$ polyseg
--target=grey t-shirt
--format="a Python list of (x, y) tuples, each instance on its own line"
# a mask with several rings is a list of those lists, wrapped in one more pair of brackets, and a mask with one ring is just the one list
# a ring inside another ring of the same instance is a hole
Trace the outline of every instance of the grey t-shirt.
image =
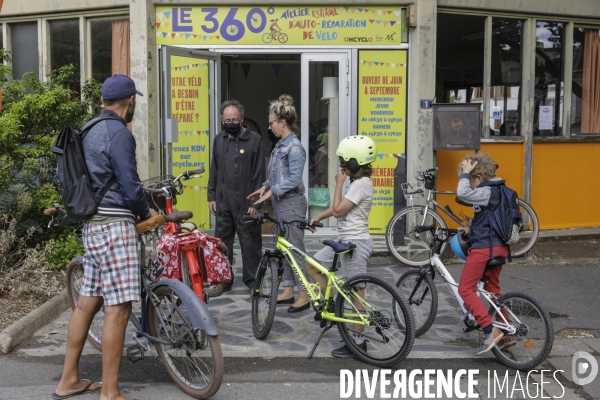
[(338, 219), (338, 231), (340, 239), (344, 241), (362, 239), (369, 239), (370, 235), (368, 229), (368, 218), (371, 208), (373, 196), (373, 186), (371, 178), (367, 177), (363, 177), (352, 182), (347, 191), (345, 198), (352, 202), (355, 206), (343, 217)]

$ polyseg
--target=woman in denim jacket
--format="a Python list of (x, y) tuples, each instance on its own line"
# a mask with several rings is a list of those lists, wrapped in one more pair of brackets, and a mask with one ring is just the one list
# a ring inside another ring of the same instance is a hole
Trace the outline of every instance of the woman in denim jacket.
[[(278, 100), (271, 102), (269, 109), (269, 129), (279, 139), (271, 155), (268, 170), (268, 179), (260, 189), (248, 196), (249, 199), (259, 197), (255, 204), (259, 204), (270, 198), (274, 209), (274, 217), (286, 220), (305, 220), (307, 211), (307, 202), (302, 177), (307, 154), (294, 132), (298, 130), (295, 124), (297, 117), (292, 97), (284, 94), (280, 96)], [(283, 277), (284, 292), (278, 297), (278, 304), (285, 303), (292, 304), (287, 311), (293, 313), (308, 309), (310, 304), (306, 293), (287, 262), (285, 262)], [(300, 250), (305, 252), (304, 240), (304, 231), (290, 224), (288, 228), (287, 240)], [(294, 299), (294, 284), (298, 287), (299, 292), (297, 300)], [(303, 266), (304, 262), (298, 256), (294, 255), (299, 266)]]

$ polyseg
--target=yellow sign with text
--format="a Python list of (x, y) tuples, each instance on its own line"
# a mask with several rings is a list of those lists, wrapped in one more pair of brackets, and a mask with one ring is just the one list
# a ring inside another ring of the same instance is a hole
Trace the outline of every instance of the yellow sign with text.
[(372, 177), (374, 189), (372, 208), (369, 218), (369, 229), (371, 233), (384, 234), (386, 227), (394, 212), (394, 174), (399, 161), (404, 162), (406, 141), (405, 132), (406, 125), (407, 71), (407, 50), (361, 50), (359, 54), (358, 115), (358, 133), (372, 138), (377, 144), (377, 160), (374, 164)]
[(186, 171), (204, 168), (205, 172), (198, 178), (183, 181), (184, 189), (184, 195), (178, 196), (176, 207), (180, 210), (192, 211), (194, 215), (193, 221), (200, 230), (210, 228), (210, 218), (207, 197), (207, 190), (210, 161), (210, 144), (209, 69), (209, 61), (201, 59), (177, 56), (172, 55), (171, 60), (170, 96), (172, 103), (171, 118), (178, 120), (178, 142), (172, 144), (172, 174), (176, 176)]
[(202, 44), (207, 45), (345, 45), (355, 46), (366, 45), (397, 45), (401, 43), (401, 7), (373, 5), (372, 7), (336, 6), (329, 7), (309, 6), (255, 6), (229, 7), (175, 6), (156, 6), (156, 26), (157, 44), (168, 45)]

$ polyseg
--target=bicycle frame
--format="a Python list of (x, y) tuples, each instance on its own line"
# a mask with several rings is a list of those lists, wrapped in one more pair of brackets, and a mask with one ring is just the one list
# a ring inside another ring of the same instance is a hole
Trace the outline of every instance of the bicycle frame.
[[(459, 218), (445, 207), (438, 203), (431, 195), (435, 194), (456, 195), (456, 192), (448, 191), (438, 191), (428, 190), (428, 193), (425, 202), (423, 217), (423, 219), (420, 223), (415, 225), (424, 225), (428, 210), (431, 203), (438, 208), (435, 209), (441, 211), (461, 226), (465, 228), (465, 221)], [(410, 207), (415, 207), (414, 201), (411, 196)]]
[[(365, 313), (360, 313), (347, 294), (341, 288), (345, 282), (336, 276), (334, 270), (328, 270), (309, 256), (301, 251), (289, 242), (283, 236), (278, 236), (276, 247), (277, 251), (284, 256), (289, 263), (293, 271), (303, 287), (306, 291), (312, 303), (317, 307), (321, 305), (319, 297), (315, 292), (313, 287), (317, 287), (317, 284), (310, 284), (297, 263), (291, 252), (295, 253), (325, 276), (327, 277), (327, 284), (324, 300), (326, 305), (331, 295), (333, 287), (352, 305), (357, 314), (344, 314), (349, 317), (354, 318), (360, 318), (360, 322), (354, 319), (336, 317), (334, 312), (328, 312), (325, 307), (321, 314), (322, 319), (343, 323), (350, 323), (360, 325), (370, 325), (369, 320), (362, 315)], [(350, 293), (355, 293), (354, 289), (350, 287)], [(370, 309), (374, 309), (370, 304), (366, 304)]]
[[(463, 301), (458, 292), (458, 284), (454, 279), (440, 259), (438, 254), (434, 253), (430, 260), (431, 266), (426, 269), (434, 268), (437, 272), (450, 286), (454, 295), (460, 306), (463, 313), (461, 320), (466, 322), (467, 318), (474, 323), (475, 321), (471, 313), (466, 309)], [(490, 305), (497, 311), (497, 314), (503, 321), (494, 321), (493, 325), (505, 331), (509, 334), (514, 334), (516, 330), (515, 326), (509, 322), (501, 311), (497, 303), (497, 298), (494, 294), (484, 290), (485, 282), (481, 281), (478, 282), (476, 292), (478, 296), (483, 296)], [(508, 309), (503, 307), (510, 315), (511, 319), (519, 323), (520, 323), (519, 319)], [(410, 300), (418, 288), (418, 285), (411, 294), (409, 298)]]

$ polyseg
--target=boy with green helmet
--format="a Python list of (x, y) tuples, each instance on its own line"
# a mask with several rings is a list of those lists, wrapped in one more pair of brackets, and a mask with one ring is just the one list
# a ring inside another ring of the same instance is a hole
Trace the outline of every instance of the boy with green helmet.
[[(334, 194), (333, 205), (312, 219), (309, 224), (311, 226), (315, 223), (332, 216), (338, 218), (338, 241), (355, 244), (356, 248), (353, 252), (343, 254), (339, 256), (342, 268), (342, 275), (348, 278), (366, 272), (367, 261), (373, 250), (373, 241), (368, 230), (368, 218), (371, 208), (373, 196), (373, 184), (371, 178), (372, 172), (371, 163), (375, 161), (377, 153), (376, 143), (369, 136), (351, 136), (345, 138), (339, 143), (336, 153), (339, 157), (340, 168), (335, 177), (336, 184)], [(326, 246), (312, 257), (324, 266), (330, 265), (333, 261), (335, 253), (331, 247)], [(306, 263), (306, 270), (315, 282), (322, 288), (326, 287), (327, 279), (315, 268)], [(367, 352), (367, 344), (361, 334), (365, 326), (355, 324), (353, 338), (363, 351)], [(340, 358), (348, 358), (353, 357), (352, 351), (345, 345), (332, 351), (332, 356)], [(350, 186), (342, 198), (342, 190), (346, 177), (350, 178)], [(363, 288), (358, 291), (362, 296)], [(358, 307), (363, 307), (359, 304), (354, 305)]]

